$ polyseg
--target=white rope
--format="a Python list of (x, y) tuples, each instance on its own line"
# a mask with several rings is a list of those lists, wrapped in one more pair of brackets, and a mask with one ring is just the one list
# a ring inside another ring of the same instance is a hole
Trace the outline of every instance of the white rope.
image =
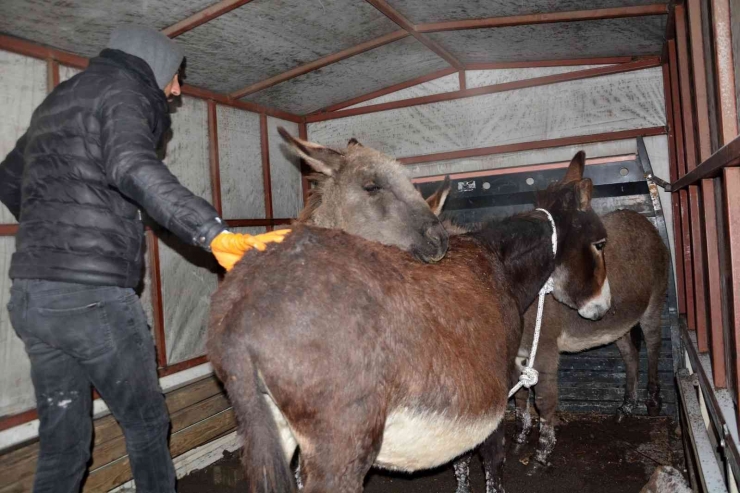
[[(511, 398), (517, 391), (523, 387), (528, 389), (537, 384), (538, 380), (538, 371), (533, 368), (539, 340), (545, 297), (549, 293), (553, 291), (554, 284), (551, 276), (541, 288), (539, 292), (538, 308), (535, 328), (531, 351), (526, 365), (523, 369), (518, 382), (509, 392), (508, 397)], [(549, 212), (544, 209), (538, 208), (537, 211), (543, 212), (547, 215), (553, 231), (551, 238), (553, 253), (554, 258), (557, 253), (557, 232), (554, 220)]]

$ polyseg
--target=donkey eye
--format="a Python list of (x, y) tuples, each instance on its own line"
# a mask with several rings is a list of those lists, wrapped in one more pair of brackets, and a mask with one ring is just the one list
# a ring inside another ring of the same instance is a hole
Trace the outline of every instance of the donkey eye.
[(597, 249), (595, 250), (601, 251), (603, 250), (606, 244), (606, 240), (602, 240), (593, 244), (593, 246)]
[(371, 193), (375, 193), (377, 192), (382, 188), (379, 186), (375, 183), (370, 183), (365, 185), (364, 184), (363, 188), (366, 192)]

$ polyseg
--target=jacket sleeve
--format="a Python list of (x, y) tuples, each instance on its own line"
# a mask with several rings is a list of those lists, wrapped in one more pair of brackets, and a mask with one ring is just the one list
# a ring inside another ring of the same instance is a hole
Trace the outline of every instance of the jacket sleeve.
[(197, 196), (184, 187), (156, 155), (156, 144), (148, 116), (153, 111), (146, 99), (131, 88), (119, 87), (104, 96), (101, 120), (101, 145), (108, 181), (126, 196), (141, 206), (153, 219), (186, 242), (208, 249), (212, 239), (226, 228), (215, 209), (205, 200)]
[(9, 210), (16, 220), (19, 220), (21, 204), (21, 184), (22, 176), (25, 164), (24, 159), (24, 153), (26, 144), (27, 134), (24, 134), (17, 142), (15, 147), (0, 164), (0, 200)]

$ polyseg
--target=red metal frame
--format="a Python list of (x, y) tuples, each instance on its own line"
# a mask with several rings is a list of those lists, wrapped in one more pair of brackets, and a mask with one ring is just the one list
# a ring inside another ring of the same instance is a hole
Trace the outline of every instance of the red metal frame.
[(404, 30), (399, 30), (363, 43), (299, 66), (265, 80), (260, 81), (238, 90), (230, 94), (230, 98), (238, 99), (307, 73), (348, 58), (402, 39), (409, 36), (409, 33)]
[[(271, 181), (269, 153), (269, 148), (267, 118), (263, 113), (260, 117), (260, 131), (261, 151), (263, 174), (265, 209), (265, 213), (266, 219), (273, 219), (273, 213)], [(267, 231), (271, 231), (273, 229), (271, 224), (267, 226)]]
[[(731, 304), (732, 316), (730, 323), (730, 328), (735, 351), (740, 348), (740, 168), (724, 168), (724, 199), (727, 225), (728, 249), (730, 257), (732, 282), (729, 287), (731, 292), (727, 298)], [(740, 358), (736, 354), (734, 373), (740, 377)], [(737, 390), (737, 401), (740, 402), (740, 385)], [(740, 418), (740, 408), (737, 416)]]
[(147, 233), (147, 251), (149, 258), (151, 299), (153, 314), (153, 328), (156, 350), (158, 367), (162, 368), (167, 366), (167, 358), (165, 332), (164, 312), (163, 308), (162, 289), (159, 250), (159, 240), (150, 229)]
[(465, 70), (462, 70), (458, 72), (459, 80), (459, 90), (466, 90), (467, 88), (466, 77)]
[(738, 135), (736, 102), (735, 97), (735, 78), (733, 61), (730, 7), (728, 0), (711, 0), (714, 36), (714, 51), (715, 55), (718, 105), (720, 112), (720, 133), (722, 145), (729, 143)]
[(564, 66), (587, 65), (609, 65), (648, 60), (656, 62), (661, 60), (659, 56), (637, 56), (633, 57), (627, 56), (619, 57), (597, 57), (587, 58), (565, 59), (548, 60), (513, 62), (494, 62), (474, 63), (466, 65), (466, 70), (490, 70), (503, 69), (526, 68), (551, 67)]
[(550, 12), (502, 17), (462, 20), (420, 24), (415, 26), (416, 30), (422, 33), (459, 30), (489, 28), (564, 22), (595, 20), (642, 16), (668, 14), (668, 4), (654, 4), (650, 5), (594, 9), (588, 10), (558, 12)]
[(17, 233), (18, 229), (18, 225), (16, 224), (0, 224), (0, 236), (13, 236)]
[(163, 33), (172, 38), (180, 35), (194, 28), (229, 12), (252, 1), (250, 0), (223, 0), (204, 9), (177, 23), (162, 30)]
[(370, 4), (380, 11), (384, 15), (401, 27), (432, 51), (458, 70), (464, 70), (464, 65), (453, 55), (443, 47), (418, 31), (412, 23), (392, 7), (384, 0), (365, 0)]
[(567, 81), (578, 80), (651, 68), (660, 66), (660, 61), (656, 60), (643, 60), (611, 66), (601, 67), (510, 82), (463, 90), (414, 98), (328, 113), (309, 115), (305, 117), (305, 123), (311, 123), (401, 108), (438, 102), (447, 101), (526, 88), (558, 83)]
[(223, 217), (221, 192), (220, 171), (219, 149), (218, 140), (217, 107), (215, 101), (208, 101), (208, 119), (209, 141), (209, 159), (211, 179), (213, 205), (221, 217)]
[[(308, 178), (310, 171), (305, 163), (301, 160), (302, 187), (304, 206), (307, 200), (310, 189), (310, 184)], [(299, 129), (299, 138), (306, 140), (308, 139), (307, 131), (307, 127), (306, 123), (300, 123), (298, 127)]]

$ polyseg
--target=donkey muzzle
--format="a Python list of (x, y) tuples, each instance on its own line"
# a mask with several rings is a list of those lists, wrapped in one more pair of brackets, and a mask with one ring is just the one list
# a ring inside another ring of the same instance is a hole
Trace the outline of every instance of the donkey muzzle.
[(608, 278), (606, 278), (598, 294), (587, 301), (578, 311), (579, 315), (584, 318), (592, 320), (598, 320), (602, 318), (611, 307), (611, 296)]
[(447, 232), (441, 222), (437, 221), (425, 228), (423, 235), (423, 239), (421, 243), (413, 252), (416, 257), (425, 262), (436, 262), (442, 259), (445, 255), (448, 247), (449, 237)]

